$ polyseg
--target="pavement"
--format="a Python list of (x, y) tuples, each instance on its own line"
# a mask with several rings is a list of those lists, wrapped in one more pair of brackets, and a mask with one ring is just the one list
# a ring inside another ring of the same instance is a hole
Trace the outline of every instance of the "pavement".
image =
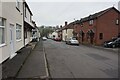
[(6, 79), (4, 80), (8, 79), (8, 80), (12, 78), (13, 80), (15, 79), (22, 78), (26, 79), (24, 78), (41, 78), (42, 75), (42, 79), (44, 77), (46, 77), (46, 72), (45, 59), (42, 45), (42, 41), (38, 41), (40, 42), (32, 42), (30, 43), (19, 51), (18, 50), (18, 54), (14, 57), (15, 58), (9, 59), (2, 64), (2, 78), (3, 80)]
[(30, 78), (34, 79), (35, 78), (44, 79), (48, 77), (47, 75), (46, 68), (45, 56), (43, 50), (43, 46), (42, 42), (38, 42), (34, 49), (32, 50), (30, 55), (26, 61), (24, 65), (20, 71), (17, 76), (17, 78)]

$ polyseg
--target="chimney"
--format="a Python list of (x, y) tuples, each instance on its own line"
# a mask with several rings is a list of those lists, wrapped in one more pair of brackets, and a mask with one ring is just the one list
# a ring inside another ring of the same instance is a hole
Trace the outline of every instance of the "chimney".
[(65, 21), (65, 26), (67, 26), (67, 21)]
[(59, 27), (62, 28), (62, 25)]

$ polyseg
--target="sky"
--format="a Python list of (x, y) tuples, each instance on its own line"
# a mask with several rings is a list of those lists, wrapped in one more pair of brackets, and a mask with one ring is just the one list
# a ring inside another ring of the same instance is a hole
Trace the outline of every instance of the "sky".
[(68, 23), (72, 22), (76, 20), (80, 20), (80, 19), (88, 16), (95, 13), (100, 11), (103, 10), (104, 10), (110, 7), (114, 7), (113, 6), (117, 8), (118, 10), (118, 3), (120, 0), (71, 0), (67, 1), (61, 0), (48, 0), (50, 1), (46, 0), (26, 0), (33, 14), (33, 21), (34, 19), (38, 27), (39, 26), (43, 26), (41, 25), (48, 26), (53, 26), (60, 25), (58, 26), (62, 25), (63, 27), (66, 20)]

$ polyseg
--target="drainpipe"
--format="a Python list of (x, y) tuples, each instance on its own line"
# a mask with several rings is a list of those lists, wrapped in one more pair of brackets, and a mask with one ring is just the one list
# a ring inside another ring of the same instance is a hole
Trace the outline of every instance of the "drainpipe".
[(99, 37), (97, 29), (98, 27), (97, 23), (98, 25), (98, 18), (96, 18), (96, 22), (95, 29), (95, 46), (97, 43), (97, 38)]
[(24, 9), (25, 3), (24, 5), (25, 2), (23, 0), (23, 33), (24, 41), (23, 39), (24, 43), (24, 47), (25, 45), (25, 30), (24, 19)]

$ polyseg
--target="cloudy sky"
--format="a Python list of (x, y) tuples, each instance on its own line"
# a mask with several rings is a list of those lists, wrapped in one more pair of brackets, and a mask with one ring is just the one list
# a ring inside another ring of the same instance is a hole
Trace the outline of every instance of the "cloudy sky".
[(100, 11), (108, 8), (111, 7), (116, 6), (114, 7), (118, 8), (118, 3), (120, 0), (89, 0), (91, 1), (85, 0), (82, 1), (78, 0), (71, 0), (67, 1), (61, 0), (49, 0), (49, 3), (48, 0), (27, 0), (27, 2), (30, 8), (33, 13), (33, 20), (35, 20), (37, 25), (37, 26), (46, 25), (44, 26), (49, 26), (64, 25), (64, 22), (67, 21), (69, 23), (75, 20), (80, 20), (78, 19), (83, 18), (90, 15), (91, 14), (93, 14)]

